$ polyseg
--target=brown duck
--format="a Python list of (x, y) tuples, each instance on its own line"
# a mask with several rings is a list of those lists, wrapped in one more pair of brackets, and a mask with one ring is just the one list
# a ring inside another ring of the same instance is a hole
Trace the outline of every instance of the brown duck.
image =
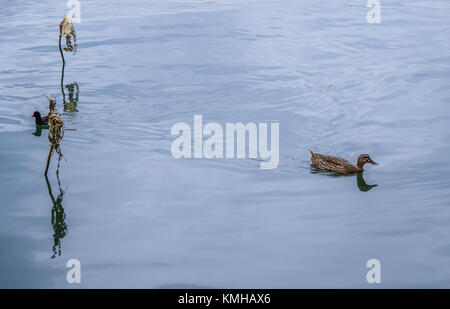
[(368, 154), (361, 154), (358, 158), (357, 165), (355, 165), (346, 160), (342, 158), (315, 153), (310, 150), (311, 159), (313, 166), (318, 169), (331, 171), (343, 174), (353, 174), (365, 171), (364, 170), (363, 167), (365, 163), (370, 163), (374, 165), (378, 165), (379, 164), (372, 160)]

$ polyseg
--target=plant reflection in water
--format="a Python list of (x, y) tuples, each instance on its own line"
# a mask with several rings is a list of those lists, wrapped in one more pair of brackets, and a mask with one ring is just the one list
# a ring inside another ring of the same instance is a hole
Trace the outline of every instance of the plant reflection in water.
[(53, 259), (57, 256), (61, 256), (61, 241), (66, 235), (68, 230), (67, 226), (65, 222), (66, 216), (63, 205), (62, 204), (65, 191), (61, 189), (61, 186), (58, 173), (57, 172), (58, 194), (56, 199), (53, 194), (51, 185), (46, 175), (45, 178), (48, 190), (49, 195), (52, 201), (53, 206), (51, 210), (51, 223), (54, 231), (53, 238), (54, 243), (52, 248), (53, 254), (51, 257)]

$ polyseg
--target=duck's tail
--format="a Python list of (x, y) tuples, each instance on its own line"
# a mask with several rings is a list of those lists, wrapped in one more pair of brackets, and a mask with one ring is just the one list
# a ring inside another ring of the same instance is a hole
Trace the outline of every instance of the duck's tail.
[(312, 160), (314, 157), (314, 153), (310, 150), (309, 150), (311, 158)]

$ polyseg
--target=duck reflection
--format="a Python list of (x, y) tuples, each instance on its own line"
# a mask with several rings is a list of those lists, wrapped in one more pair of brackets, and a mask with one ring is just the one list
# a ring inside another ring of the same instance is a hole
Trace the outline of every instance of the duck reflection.
[(38, 137), (40, 137), (42, 135), (42, 131), (43, 129), (47, 129), (48, 131), (49, 127), (48, 125), (36, 125), (35, 130), (36, 131), (32, 133), (32, 134)]
[[(352, 177), (355, 175), (353, 174), (342, 174), (334, 172), (327, 171), (316, 169), (312, 164), (310, 167), (310, 172), (313, 174), (320, 174), (332, 177)], [(370, 190), (374, 187), (378, 186), (377, 184), (369, 185), (366, 183), (363, 177), (363, 172), (361, 172), (356, 174), (357, 184), (359, 190), (363, 192), (366, 192)]]
[(53, 238), (54, 243), (52, 248), (53, 254), (51, 257), (53, 259), (57, 256), (61, 256), (61, 239), (64, 238), (67, 233), (67, 226), (65, 222), (66, 216), (64, 209), (62, 205), (64, 193), (65, 193), (61, 188), (61, 186), (58, 174), (57, 175), (58, 191), (58, 196), (55, 198), (53, 194), (51, 185), (46, 175), (45, 178), (47, 185), (49, 195), (52, 201), (53, 205), (51, 212), (51, 223), (54, 231)]
[(40, 135), (41, 137), (42, 132), (42, 128), (43, 130), (42, 126), (40, 126), (36, 125), (36, 131), (32, 133), (34, 135), (39, 137)]
[(360, 191), (365, 192), (370, 190), (374, 187), (378, 186), (377, 184), (369, 185), (366, 183), (363, 177), (363, 173), (361, 172), (357, 174), (357, 185)]

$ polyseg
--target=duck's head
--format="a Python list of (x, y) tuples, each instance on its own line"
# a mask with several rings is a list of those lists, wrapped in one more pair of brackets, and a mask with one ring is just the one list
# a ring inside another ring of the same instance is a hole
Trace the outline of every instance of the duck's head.
[(378, 163), (372, 160), (368, 154), (362, 154), (358, 157), (357, 166), (362, 168), (363, 167), (365, 163), (369, 163), (374, 165), (378, 165)]
[(38, 119), (42, 117), (41, 116), (40, 112), (36, 111), (32, 114), (31, 118), (32, 117), (34, 117)]

